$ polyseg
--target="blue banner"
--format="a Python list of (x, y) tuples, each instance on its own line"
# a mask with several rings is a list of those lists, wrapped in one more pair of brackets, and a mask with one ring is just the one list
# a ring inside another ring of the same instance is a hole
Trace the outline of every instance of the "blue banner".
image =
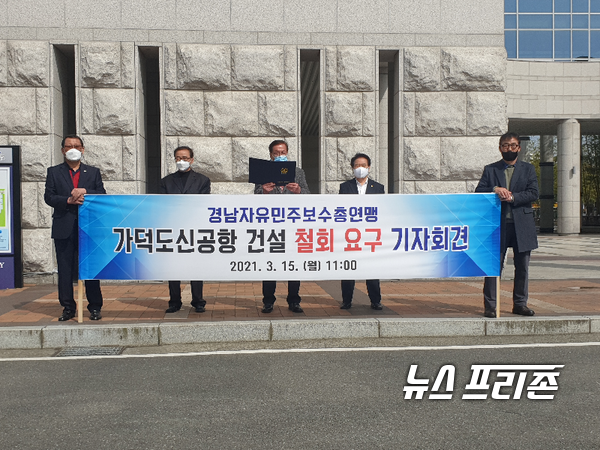
[(286, 280), (397, 279), (500, 276), (500, 202), (495, 194), (388, 195), (86, 195), (85, 202), (79, 209), (80, 279), (145, 280)]

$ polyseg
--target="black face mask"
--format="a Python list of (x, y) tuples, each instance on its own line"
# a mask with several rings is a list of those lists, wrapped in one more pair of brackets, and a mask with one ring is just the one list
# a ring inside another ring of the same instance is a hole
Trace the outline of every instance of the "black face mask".
[(504, 161), (508, 162), (512, 162), (516, 160), (519, 152), (515, 151), (505, 151), (507, 152), (502, 152), (502, 156)]

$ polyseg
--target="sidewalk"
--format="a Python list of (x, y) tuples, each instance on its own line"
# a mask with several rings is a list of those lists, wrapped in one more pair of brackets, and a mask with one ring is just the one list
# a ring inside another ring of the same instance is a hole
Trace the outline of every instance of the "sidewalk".
[[(277, 283), (277, 299), (273, 313), (264, 315), (261, 311), (262, 305), (261, 282), (205, 283), (204, 296), (207, 302), (205, 313), (195, 313), (190, 305), (191, 297), (189, 285), (184, 285), (182, 310), (173, 314), (166, 314), (169, 287), (165, 284), (103, 285), (104, 304), (101, 321), (90, 321), (88, 312), (84, 310), (84, 324), (125, 324), (167, 322), (213, 322), (239, 320), (322, 318), (369, 317), (424, 318), (481, 318), (483, 313), (481, 279), (465, 281), (444, 280), (420, 281), (382, 281), (382, 311), (371, 310), (364, 282), (357, 281), (352, 310), (340, 310), (341, 295), (338, 281), (302, 282), (301, 290), (303, 314), (293, 313), (286, 308), (286, 282)], [(567, 316), (600, 315), (600, 280), (535, 280), (530, 282), (529, 306), (536, 311), (536, 316)], [(0, 327), (52, 325), (78, 325), (76, 319), (64, 323), (57, 320), (62, 312), (54, 286), (33, 286), (22, 289), (1, 292), (0, 301)], [(506, 280), (501, 282), (500, 317), (518, 318), (512, 314), (512, 281)]]
[[(190, 306), (191, 296), (189, 284), (184, 284), (183, 308), (175, 314), (165, 314), (168, 300), (168, 285), (164, 283), (103, 284), (104, 306), (102, 310), (103, 319), (95, 323), (89, 320), (89, 314), (85, 311), (83, 324), (77, 324), (76, 319), (66, 322), (57, 322), (62, 310), (58, 303), (56, 286), (29, 286), (22, 289), (0, 291), (0, 348), (15, 348), (14, 337), (10, 330), (22, 335), (29, 326), (42, 334), (55, 326), (71, 337), (76, 329), (85, 330), (100, 326), (104, 333), (112, 327), (117, 334), (138, 326), (156, 333), (160, 342), (160, 328), (164, 325), (170, 329), (174, 326), (186, 324), (186, 328), (211, 324), (212, 335), (219, 334), (214, 325), (221, 324), (224, 340), (228, 332), (224, 328), (244, 321), (269, 325), (268, 338), (273, 339), (273, 324), (279, 321), (302, 322), (307, 330), (311, 328), (306, 319), (337, 319), (336, 329), (346, 321), (350, 328), (356, 323), (376, 323), (381, 337), (381, 323), (389, 323), (392, 318), (398, 323), (428, 322), (434, 330), (434, 321), (454, 319), (464, 327), (464, 319), (484, 323), (498, 319), (483, 319), (482, 290), (482, 278), (464, 279), (382, 281), (383, 311), (371, 311), (364, 281), (357, 281), (352, 310), (340, 310), (341, 294), (339, 281), (303, 281), (300, 292), (304, 313), (300, 314), (290, 312), (285, 301), (286, 282), (278, 282), (275, 307), (272, 314), (262, 314), (261, 282), (204, 282), (204, 297), (207, 302), (205, 313), (195, 313)], [(569, 323), (582, 317), (592, 317), (600, 330), (600, 237), (594, 235), (569, 237), (549, 236), (540, 238), (540, 249), (532, 254), (529, 306), (537, 312), (533, 319), (512, 315), (512, 262), (510, 258), (501, 285), (500, 309), (502, 321), (528, 323), (551, 318), (555, 330), (558, 319)], [(61, 341), (62, 346), (74, 345), (75, 341)], [(114, 345), (101, 340), (93, 345)], [(589, 325), (587, 332), (594, 331), (596, 325)], [(41, 337), (40, 346), (49, 345)], [(315, 338), (308, 332), (303, 338)], [(349, 329), (350, 336), (356, 335)]]

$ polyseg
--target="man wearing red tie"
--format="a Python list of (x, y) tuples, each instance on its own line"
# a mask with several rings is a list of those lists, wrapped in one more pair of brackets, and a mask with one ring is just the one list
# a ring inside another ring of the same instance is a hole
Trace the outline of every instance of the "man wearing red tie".
[[(54, 239), (58, 269), (58, 287), (59, 301), (64, 310), (58, 321), (66, 321), (75, 317), (76, 305), (74, 298), (73, 283), (78, 277), (78, 207), (83, 204), (86, 194), (106, 194), (99, 169), (81, 163), (81, 158), (85, 150), (83, 141), (79, 136), (69, 135), (64, 138), (61, 145), (64, 158), (64, 162), (47, 169), (47, 175), (44, 198), (45, 202), (53, 208), (52, 237)], [(85, 280), (85, 286), (91, 320), (100, 320), (103, 301), (99, 280)]]

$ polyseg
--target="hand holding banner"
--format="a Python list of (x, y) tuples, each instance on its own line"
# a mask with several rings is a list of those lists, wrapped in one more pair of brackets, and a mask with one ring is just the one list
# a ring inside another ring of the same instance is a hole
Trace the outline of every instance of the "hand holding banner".
[(344, 196), (337, 195), (279, 196), (270, 197), (239, 195), (88, 195), (79, 210), (80, 244), (80, 279), (145, 280), (265, 280), (392, 279), (500, 276), (500, 202), (495, 194), (443, 194), (426, 195)]

